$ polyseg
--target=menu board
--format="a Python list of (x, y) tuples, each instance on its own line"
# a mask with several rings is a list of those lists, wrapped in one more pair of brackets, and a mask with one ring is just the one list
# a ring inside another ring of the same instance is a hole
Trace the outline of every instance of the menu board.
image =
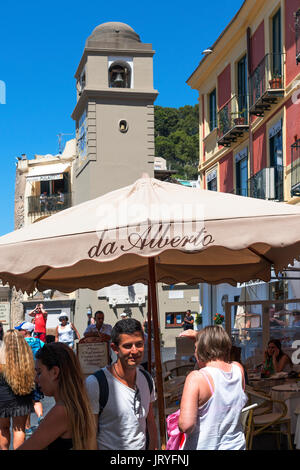
[(84, 343), (77, 343), (77, 355), (84, 375), (92, 374), (96, 371), (108, 365), (109, 361), (108, 342), (90, 342)]

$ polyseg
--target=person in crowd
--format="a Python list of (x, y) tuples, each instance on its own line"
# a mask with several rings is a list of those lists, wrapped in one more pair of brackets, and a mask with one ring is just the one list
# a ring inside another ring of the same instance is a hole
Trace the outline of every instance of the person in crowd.
[(44, 191), (40, 196), (40, 203), (41, 211), (43, 212), (47, 210), (48, 208), (48, 195), (46, 191)]
[[(231, 340), (222, 325), (206, 326), (201, 332), (189, 330), (188, 336), (196, 341), (195, 353), (200, 370), (194, 370), (188, 375), (185, 383), (180, 407), (179, 426), (180, 431), (186, 434), (186, 442), (183, 450), (245, 450), (245, 438), (240, 418), (240, 414), (248, 399), (244, 391), (245, 385), (243, 366), (236, 362), (230, 362)], [(180, 336), (185, 336), (186, 331)]]
[(124, 311), (120, 314), (120, 318), (124, 320), (124, 319), (128, 319), (129, 318), (127, 313)]
[(84, 383), (84, 380), (79, 361), (74, 352), (65, 343), (48, 343), (36, 353), (36, 380), (45, 396), (55, 397), (55, 405), (46, 415), (33, 435), (24, 442), (17, 450), (93, 450), (97, 449), (95, 425)]
[(293, 368), (293, 364), (290, 358), (287, 354), (282, 351), (281, 344), (280, 340), (276, 339), (271, 339), (268, 343), (268, 347), (264, 354), (264, 363), (262, 371), (262, 374), (268, 377), (269, 376), (283, 371), (288, 372)]
[(95, 324), (90, 324), (86, 329), (84, 332), (84, 336), (85, 338), (92, 337), (98, 337), (104, 342), (109, 342), (111, 338), (111, 336), (112, 326), (104, 323), (104, 313), (101, 311), (96, 311), (95, 315), (94, 316), (95, 320)]
[(21, 445), (25, 439), (25, 426), (28, 415), (34, 411), (32, 391), (34, 390), (34, 379), (35, 375), (33, 354), (29, 346), (22, 335), (17, 330), (11, 329), (6, 332), (1, 346), (0, 361), (0, 450), (9, 450), (11, 441), (10, 426), (12, 425), (13, 448), (15, 449)]
[(4, 330), (2, 322), (0, 322), (0, 341), (1, 341), (3, 340)]
[(292, 326), (300, 327), (300, 310), (294, 310), (292, 311), (293, 319)]
[(270, 307), (269, 310), (269, 321), (270, 327), (283, 326), (287, 326), (287, 324), (284, 320), (280, 320), (280, 316), (278, 312), (276, 312), (274, 307)]
[[(135, 319), (119, 320), (112, 329), (111, 340), (111, 347), (117, 356), (117, 360), (111, 365), (102, 369), (102, 382), (93, 374), (86, 379), (86, 386), (97, 425), (98, 435), (97, 434), (98, 449), (105, 450), (142, 450), (146, 448), (153, 450), (157, 448), (157, 433), (152, 404), (156, 398), (153, 380), (149, 373), (138, 367), (143, 359), (144, 347), (144, 335), (141, 323)], [(106, 389), (106, 404), (100, 404)]]
[[(29, 322), (22, 322), (21, 324), (15, 327), (15, 330), (19, 331), (23, 336), (25, 340), (31, 349), (32, 351), (34, 359), (35, 361), (36, 353), (46, 344), (39, 339), (32, 336), (34, 328), (33, 324)], [(43, 417), (43, 412), (42, 399), (45, 397), (36, 383), (33, 393), (34, 410), (38, 418), (38, 425)], [(30, 425), (30, 415), (28, 415), (26, 423), (26, 427), (25, 432), (27, 436), (32, 434), (33, 429)]]
[(29, 313), (29, 316), (34, 318), (34, 326), (35, 324), (34, 332), (34, 336), (38, 338), (45, 343), (46, 343), (46, 329), (47, 317), (47, 313), (44, 309), (43, 304), (37, 304), (34, 310)]
[(187, 310), (184, 317), (183, 322), (181, 326), (183, 326), (184, 331), (191, 329), (191, 330), (195, 327), (193, 326), (194, 322), (194, 319), (191, 313), (191, 310)]
[(92, 317), (92, 313), (93, 312), (89, 311), (87, 313), (87, 326), (92, 325), (90, 324), (94, 324), (96, 323), (94, 318)]
[(59, 317), (58, 319), (60, 323), (56, 328), (55, 338), (55, 342), (61, 342), (67, 344), (70, 348), (74, 349), (74, 334), (78, 340), (80, 340), (80, 336), (77, 330), (73, 324), (73, 323), (69, 322), (69, 319), (67, 314), (63, 312), (62, 312)]

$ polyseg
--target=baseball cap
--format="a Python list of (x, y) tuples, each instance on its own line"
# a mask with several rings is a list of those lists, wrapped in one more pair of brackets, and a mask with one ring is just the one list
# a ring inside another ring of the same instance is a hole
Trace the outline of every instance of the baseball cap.
[(14, 328), (17, 330), (26, 330), (30, 332), (32, 332), (34, 329), (34, 325), (32, 323), (28, 322), (22, 322), (22, 323)]
[(129, 315), (125, 312), (122, 312), (120, 315), (120, 317), (126, 317)]

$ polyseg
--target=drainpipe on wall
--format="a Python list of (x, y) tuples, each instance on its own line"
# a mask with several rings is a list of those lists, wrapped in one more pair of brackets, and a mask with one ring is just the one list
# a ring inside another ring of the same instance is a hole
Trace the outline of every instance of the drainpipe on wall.
[[(250, 83), (249, 80), (252, 70), (252, 58), (251, 37), (251, 29), (249, 26), (247, 29), (247, 58), (248, 80), (248, 95), (250, 86), (249, 88)], [(249, 117), (248, 116), (249, 124), (249, 159), (250, 173), (250, 177), (254, 176), (253, 175), (253, 139), (251, 127), (251, 116), (248, 109)]]

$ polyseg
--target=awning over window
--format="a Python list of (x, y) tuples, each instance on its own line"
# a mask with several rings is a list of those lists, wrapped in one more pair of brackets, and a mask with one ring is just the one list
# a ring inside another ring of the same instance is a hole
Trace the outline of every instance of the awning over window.
[(70, 163), (58, 163), (58, 164), (38, 166), (30, 169), (26, 177), (28, 181), (32, 182), (37, 181), (45, 181), (63, 179), (63, 173), (70, 167)]

